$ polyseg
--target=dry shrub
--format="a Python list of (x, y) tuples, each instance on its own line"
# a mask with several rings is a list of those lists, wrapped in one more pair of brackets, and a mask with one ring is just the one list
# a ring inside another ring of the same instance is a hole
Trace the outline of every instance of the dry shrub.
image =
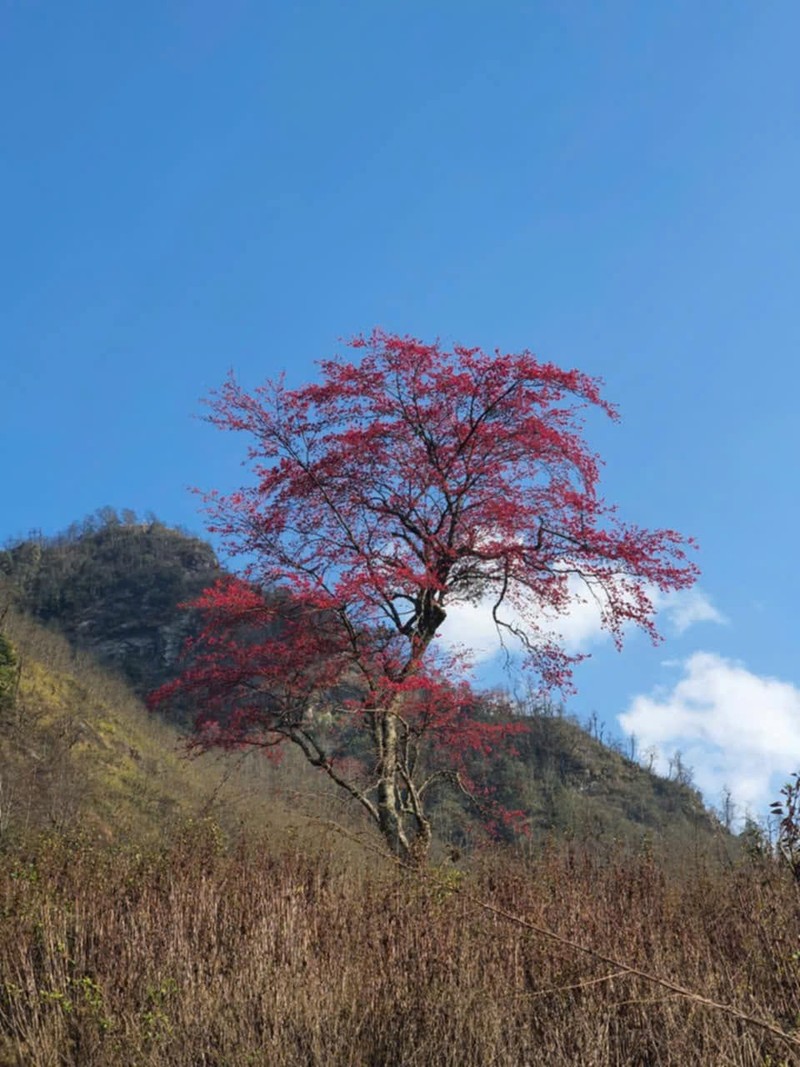
[(0, 1065), (203, 1065), (471, 1067), (489, 1065), (757, 1065), (797, 1063), (797, 1052), (774, 1035), (549, 940), (474, 905), (473, 896), (629, 964), (646, 969), (789, 1030), (797, 1024), (800, 1007), (800, 914), (796, 887), (782, 871), (764, 860), (726, 870), (706, 863), (680, 875), (666, 874), (649, 853), (602, 857), (567, 844), (551, 844), (531, 859), (497, 852), (472, 863), (467, 871), (451, 866), (416, 876), (373, 859), (358, 863), (325, 845), (300, 847), (289, 835), (276, 842), (249, 838), (227, 845), (213, 823), (189, 822), (161, 850), (100, 846), (52, 835), (2, 856), (0, 880)]

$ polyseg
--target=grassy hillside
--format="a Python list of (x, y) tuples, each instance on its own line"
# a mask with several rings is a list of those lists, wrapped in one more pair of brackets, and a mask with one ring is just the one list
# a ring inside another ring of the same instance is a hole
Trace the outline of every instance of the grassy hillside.
[[(507, 749), (499, 750), (475, 762), (471, 770), (474, 780), (491, 788), (497, 800), (509, 809), (523, 809), (527, 816), (527, 828), (535, 840), (554, 834), (604, 847), (619, 842), (636, 843), (647, 835), (656, 836), (680, 850), (696, 847), (698, 841), (710, 842), (722, 833), (718, 819), (704, 807), (701, 796), (687, 781), (665, 780), (644, 768), (617, 748), (603, 744), (571, 717), (541, 713), (532, 708), (520, 717), (526, 728)], [(468, 808), (444, 794), (439, 797), (439, 832), (456, 843), (469, 840)]]
[(231, 824), (248, 810), (254, 819), (265, 820), (267, 798), (263, 787), (255, 798), (252, 783), (233, 757), (192, 761), (185, 758), (177, 729), (151, 715), (125, 683), (73, 649), (65, 639), (16, 612), (7, 612), (4, 622), (4, 642), (16, 661), (8, 697), (0, 703), (0, 838), (44, 828), (74, 832), (78, 829), (108, 840), (156, 838), (184, 818), (215, 814)]

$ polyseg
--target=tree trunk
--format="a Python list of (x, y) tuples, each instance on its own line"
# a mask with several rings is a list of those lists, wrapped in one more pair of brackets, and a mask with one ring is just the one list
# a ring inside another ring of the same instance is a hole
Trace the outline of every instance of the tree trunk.
[(420, 798), (415, 795), (404, 800), (403, 793), (413, 789), (404, 778), (398, 741), (398, 722), (396, 714), (390, 708), (378, 722), (380, 762), (377, 802), (379, 828), (390, 851), (404, 862), (417, 867), (424, 862), (430, 847), (432, 835), (430, 823), (423, 812)]
[(402, 814), (397, 784), (398, 771), (397, 730), (397, 719), (390, 709), (379, 720), (378, 727), (380, 734), (380, 750), (381, 754), (378, 789), (378, 806), (379, 828), (392, 853), (405, 860), (409, 850), (409, 843), (404, 832)]

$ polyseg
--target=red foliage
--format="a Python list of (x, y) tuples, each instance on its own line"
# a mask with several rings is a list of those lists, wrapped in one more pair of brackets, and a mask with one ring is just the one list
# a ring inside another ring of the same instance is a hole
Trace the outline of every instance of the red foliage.
[[(200, 745), (295, 743), (370, 812), (392, 847), (405, 854), (430, 840), (423, 800), (431, 776), (453, 775), (464, 749), (487, 750), (500, 742), (509, 729), (471, 716), (463, 663), (440, 652), (434, 639), (451, 606), (460, 602), (486, 602), (501, 632), (520, 641), (526, 664), (547, 686), (568, 687), (573, 660), (549, 634), (547, 618), (569, 609), (569, 576), (579, 577), (601, 602), (604, 623), (619, 644), (626, 624), (635, 623), (656, 638), (648, 587), (670, 592), (693, 584), (697, 568), (685, 558), (686, 540), (672, 530), (649, 531), (623, 523), (597, 494), (599, 461), (583, 440), (583, 410), (595, 408), (616, 420), (616, 410), (601, 397), (599, 380), (538, 361), (531, 353), (506, 354), (456, 346), (452, 351), (378, 331), (350, 342), (361, 362), (322, 361), (320, 383), (289, 391), (280, 379), (247, 393), (231, 377), (212, 399), (210, 421), (223, 429), (246, 432), (254, 483), (228, 496), (208, 496), (212, 525), (230, 551), (249, 558), (243, 577), (208, 589), (201, 602), (207, 622), (195, 662), (160, 698), (179, 690), (202, 695), (197, 738)], [(319, 738), (314, 707), (336, 706), (372, 746), (374, 775), (366, 787), (340, 775)]]

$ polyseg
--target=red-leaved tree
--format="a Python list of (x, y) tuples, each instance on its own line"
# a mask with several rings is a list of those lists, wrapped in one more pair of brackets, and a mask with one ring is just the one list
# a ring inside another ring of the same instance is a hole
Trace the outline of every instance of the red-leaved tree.
[[(290, 391), (279, 379), (248, 393), (231, 378), (212, 399), (210, 422), (248, 435), (253, 484), (227, 496), (208, 496), (213, 531), (222, 535), (228, 549), (249, 559), (242, 578), (220, 582), (200, 598), (206, 624), (182, 676), (156, 694), (156, 700), (190, 696), (197, 710), (194, 743), (200, 747), (297, 745), (307, 759), (361, 805), (395, 855), (418, 862), (431, 844), (431, 825), (426, 803), (434, 782), (463, 783), (463, 761), (470, 752), (492, 750), (511, 729), (473, 713), (463, 662), (434, 640), (453, 604), (483, 604), (502, 636), (519, 644), (525, 665), (547, 687), (569, 687), (572, 658), (552, 635), (553, 619), (569, 610), (578, 582), (599, 604), (603, 623), (620, 644), (626, 624), (636, 624), (657, 639), (650, 592), (685, 589), (696, 579), (696, 567), (686, 559), (687, 541), (670, 529), (652, 531), (625, 524), (598, 495), (598, 459), (583, 442), (582, 410), (596, 408), (616, 420), (616, 410), (602, 398), (598, 379), (539, 361), (531, 353), (505, 354), (460, 347), (446, 349), (378, 331), (350, 342), (360, 361), (321, 361), (321, 382)], [(358, 735), (361, 760), (337, 758), (329, 740), (336, 724)]]

